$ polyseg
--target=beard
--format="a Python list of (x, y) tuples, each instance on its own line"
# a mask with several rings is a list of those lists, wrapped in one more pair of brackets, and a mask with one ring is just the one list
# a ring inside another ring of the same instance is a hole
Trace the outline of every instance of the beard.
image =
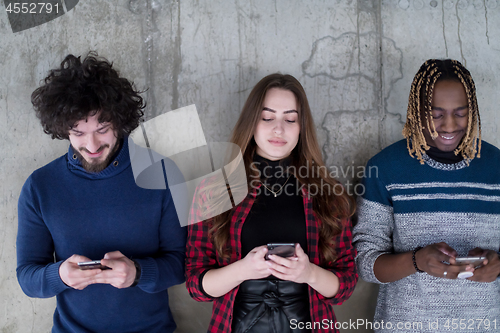
[[(98, 162), (92, 163), (87, 161), (79, 151), (89, 151), (83, 147), (76, 149), (72, 144), (71, 146), (75, 155), (76, 155), (83, 167), (87, 172), (93, 173), (97, 173), (103, 171), (110, 163), (120, 146), (119, 140), (117, 140), (113, 147), (110, 150), (108, 154), (102, 162)], [(100, 147), (96, 152), (98, 152), (110, 146), (106, 144)]]

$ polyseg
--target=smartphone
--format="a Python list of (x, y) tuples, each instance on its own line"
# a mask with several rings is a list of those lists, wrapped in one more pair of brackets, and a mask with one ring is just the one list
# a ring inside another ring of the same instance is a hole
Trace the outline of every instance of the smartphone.
[(269, 260), (268, 255), (274, 254), (284, 258), (291, 257), (295, 255), (295, 243), (271, 243), (267, 244), (268, 251), (265, 256), (265, 260)]
[(81, 270), (98, 269), (105, 270), (110, 269), (112, 268), (102, 265), (100, 260), (94, 260), (96, 261), (80, 262), (79, 261), (78, 265)]
[(456, 264), (461, 265), (465, 265), (472, 264), (474, 267), (482, 265), (482, 262), (487, 258), (483, 256), (467, 256), (465, 257), (459, 257), (455, 258)]

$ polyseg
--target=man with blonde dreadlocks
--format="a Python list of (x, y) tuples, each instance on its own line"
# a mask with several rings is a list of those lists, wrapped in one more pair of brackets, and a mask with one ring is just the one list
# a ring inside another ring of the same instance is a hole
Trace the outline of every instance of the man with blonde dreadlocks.
[[(354, 230), (353, 240), (358, 252), (356, 260), (360, 276), (366, 281), (381, 284), (373, 326), (376, 332), (441, 332), (500, 331), (500, 261), (498, 253), (500, 244), (500, 150), (481, 140), (480, 121), (474, 83), (469, 71), (458, 61), (430, 59), (423, 64), (416, 75), (411, 86), (406, 123), (403, 130), (404, 139), (386, 148), (368, 162), (367, 169), (377, 167), (377, 177), (366, 177), (363, 181), (365, 192), (358, 200), (358, 223)], [(456, 258), (465, 256), (484, 256), (477, 264), (460, 264)]]

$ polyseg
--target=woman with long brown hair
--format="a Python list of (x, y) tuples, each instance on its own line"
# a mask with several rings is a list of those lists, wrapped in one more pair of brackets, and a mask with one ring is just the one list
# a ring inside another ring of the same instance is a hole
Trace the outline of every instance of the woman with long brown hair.
[[(290, 75), (272, 74), (262, 79), (252, 90), (243, 108), (230, 140), (241, 148), (246, 172), (249, 193), (243, 201), (231, 210), (197, 224), (194, 219), (188, 228), (186, 271), (188, 291), (195, 300), (215, 302), (208, 332), (304, 332), (337, 331), (332, 305), (341, 303), (350, 297), (357, 281), (350, 218), (354, 211), (354, 204), (338, 182), (330, 176), (323, 162), (306, 94), (300, 83)], [(291, 253), (282, 256), (271, 253), (269, 243), (291, 243)]]

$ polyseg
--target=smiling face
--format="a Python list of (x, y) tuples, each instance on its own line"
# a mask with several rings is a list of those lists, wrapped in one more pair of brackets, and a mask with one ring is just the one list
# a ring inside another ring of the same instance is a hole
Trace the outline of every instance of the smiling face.
[[(443, 80), (435, 83), (433, 93), (431, 106), (432, 120), (434, 123), (436, 131), (438, 135), (435, 139), (432, 139), (429, 129), (423, 123), (423, 133), (428, 145), (435, 147), (442, 151), (448, 152), (456, 149), (460, 143), (466, 132), (468, 124), (468, 101), (466, 93), (461, 82), (449, 80)], [(423, 122), (425, 118), (423, 114), (421, 118)]]
[(99, 113), (84, 120), (79, 121), (69, 130), (69, 139), (75, 153), (81, 161), (83, 167), (90, 172), (99, 172), (105, 169), (109, 164), (111, 159), (118, 148), (118, 140), (111, 124), (112, 123), (98, 123)]
[(291, 91), (278, 88), (272, 88), (267, 91), (262, 107), (261, 117), (254, 131), (254, 139), (257, 145), (256, 153), (263, 157), (273, 161), (282, 159), (288, 157), (297, 144), (300, 132), (300, 127), (298, 114), (296, 97)]

